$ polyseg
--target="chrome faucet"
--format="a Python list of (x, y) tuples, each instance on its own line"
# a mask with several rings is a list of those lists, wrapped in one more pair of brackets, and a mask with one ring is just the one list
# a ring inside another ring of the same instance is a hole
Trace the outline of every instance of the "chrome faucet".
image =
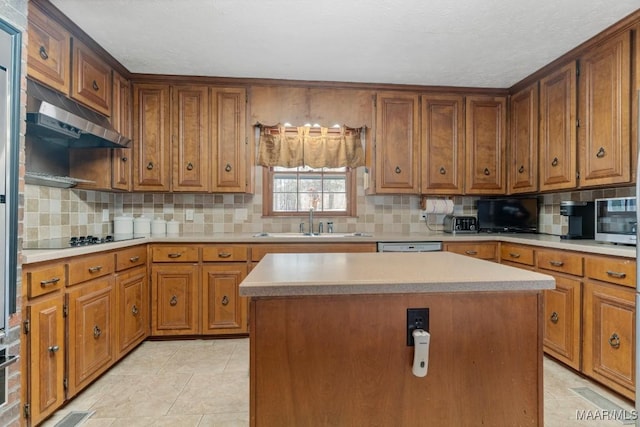
[(309, 235), (313, 235), (314, 234), (313, 223), (313, 208), (312, 206), (309, 210)]

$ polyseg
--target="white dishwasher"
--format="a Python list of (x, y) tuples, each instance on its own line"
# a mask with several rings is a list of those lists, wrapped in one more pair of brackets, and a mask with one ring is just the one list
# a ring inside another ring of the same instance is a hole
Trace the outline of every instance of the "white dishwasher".
[(418, 242), (377, 242), (377, 252), (421, 252), (442, 251), (442, 242), (436, 241), (422, 241)]

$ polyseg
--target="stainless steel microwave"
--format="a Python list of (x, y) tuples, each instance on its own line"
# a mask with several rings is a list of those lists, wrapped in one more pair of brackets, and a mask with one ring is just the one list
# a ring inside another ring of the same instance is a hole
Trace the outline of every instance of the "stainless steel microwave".
[(595, 240), (598, 241), (636, 245), (637, 233), (636, 204), (636, 197), (623, 197), (619, 198), (604, 198), (595, 200)]

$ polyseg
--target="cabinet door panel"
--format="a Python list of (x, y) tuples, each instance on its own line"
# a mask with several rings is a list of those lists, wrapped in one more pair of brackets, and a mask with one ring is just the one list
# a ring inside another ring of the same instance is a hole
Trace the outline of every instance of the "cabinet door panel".
[(544, 343), (545, 351), (575, 369), (580, 370), (580, 350), (581, 328), (580, 320), (581, 306), (581, 281), (558, 276), (554, 276), (556, 280), (556, 289), (544, 291)]
[(118, 321), (117, 334), (118, 336), (117, 341), (118, 345), (117, 349), (118, 357), (121, 357), (132, 349), (148, 335), (149, 331), (149, 303), (146, 270), (146, 267), (142, 267), (118, 275), (116, 279), (117, 305), (117, 315)]
[(214, 151), (211, 163), (214, 169), (212, 188), (212, 192), (247, 192), (246, 185), (247, 181), (246, 170), (248, 164), (247, 160), (246, 127), (246, 90), (242, 88), (216, 88), (211, 90), (211, 112), (212, 136)]
[(419, 193), (418, 184), (418, 162), (420, 157), (419, 142), (419, 99), (417, 95), (413, 96), (402, 93), (378, 93), (376, 103), (375, 158), (375, 189), (377, 193), (408, 193), (415, 194)]
[(203, 333), (208, 334), (238, 333), (247, 331), (247, 302), (245, 298), (239, 296), (239, 285), (247, 273), (246, 264), (241, 263), (237, 264), (229, 264), (207, 265), (203, 267)]
[(505, 152), (506, 138), (506, 99), (501, 97), (477, 96), (468, 96), (466, 100), (466, 173), (465, 185), (467, 194), (503, 194), (506, 189)]
[(152, 335), (184, 335), (195, 334), (199, 332), (198, 320), (199, 316), (198, 301), (198, 290), (199, 286), (198, 275), (198, 265), (172, 264), (152, 265)]
[(173, 136), (172, 140), (173, 152), (173, 174), (172, 187), (173, 191), (207, 191), (209, 187), (208, 183), (210, 159), (209, 139), (208, 88), (204, 86), (174, 86), (172, 90), (172, 124)]
[(580, 187), (629, 182), (631, 177), (630, 142), (630, 97), (631, 65), (631, 32), (626, 32), (594, 49), (580, 59)]
[(74, 39), (72, 53), (73, 67), (71, 91), (70, 96), (80, 102), (106, 116), (111, 116), (112, 69), (87, 47), (76, 39)]
[(508, 172), (509, 193), (522, 193), (538, 191), (538, 85), (537, 83), (511, 96), (510, 102), (510, 146)]
[[(129, 81), (114, 71), (113, 80), (112, 124), (116, 130), (124, 136), (131, 138), (133, 134), (132, 127), (132, 100), (131, 85)], [(112, 154), (112, 188), (117, 190), (132, 191), (132, 171), (133, 163), (131, 158), (132, 150), (130, 149), (113, 149)]]
[(464, 98), (460, 96), (428, 95), (422, 97), (422, 135), (424, 139), (422, 149), (422, 179), (421, 192), (425, 194), (462, 194), (463, 188), (464, 164)]
[(572, 188), (576, 187), (577, 155), (576, 115), (577, 109), (576, 86), (576, 62), (571, 62), (540, 81), (540, 191)]

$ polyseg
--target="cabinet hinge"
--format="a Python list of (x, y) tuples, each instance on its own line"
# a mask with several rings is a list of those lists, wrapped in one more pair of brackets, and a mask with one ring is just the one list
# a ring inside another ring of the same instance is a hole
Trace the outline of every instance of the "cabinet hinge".
[(30, 418), (31, 413), (30, 408), (30, 404), (24, 404), (23, 408), (23, 412), (24, 418)]
[(68, 389), (68, 378), (64, 378), (63, 381), (63, 386), (65, 390)]
[(23, 322), (23, 330), (24, 334), (29, 334), (30, 330), (30, 321), (31, 320), (27, 319)]
[(377, 107), (377, 102), (376, 95), (372, 95), (373, 106), (374, 108)]
[(245, 145), (248, 145), (249, 141), (248, 142), (248, 137), (245, 137)]
[(580, 74), (580, 63), (577, 63), (576, 66), (576, 75), (579, 76)]
[(68, 317), (69, 312), (68, 305), (69, 304), (64, 304), (63, 307), (63, 317)]
[(580, 173), (578, 172), (576, 172), (576, 179), (580, 179)]
[(576, 121), (576, 127), (579, 128), (580, 126), (580, 121), (578, 118)]

